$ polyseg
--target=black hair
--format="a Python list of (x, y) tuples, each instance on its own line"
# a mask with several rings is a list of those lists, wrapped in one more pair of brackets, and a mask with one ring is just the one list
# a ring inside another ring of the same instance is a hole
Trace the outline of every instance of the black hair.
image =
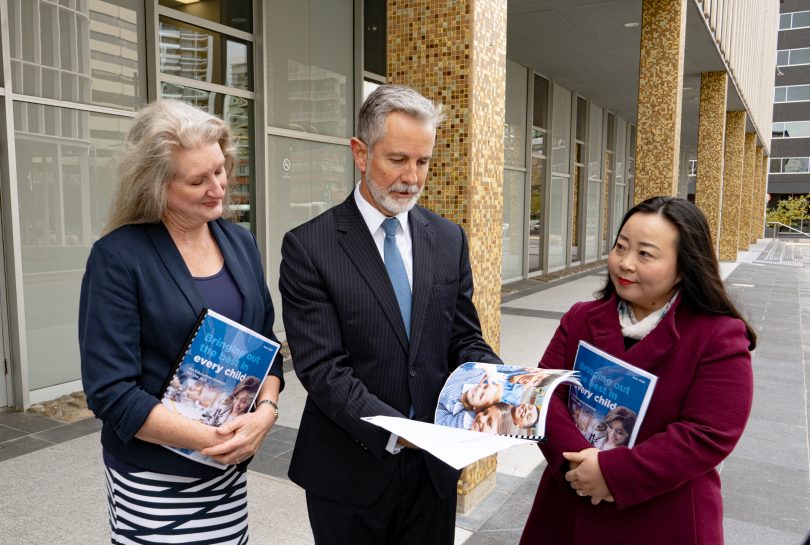
[[(677, 252), (677, 266), (680, 277), (679, 285), (682, 303), (695, 311), (707, 314), (729, 316), (743, 321), (747, 330), (750, 351), (756, 347), (757, 335), (754, 329), (743, 317), (729, 298), (719, 274), (719, 266), (712, 243), (710, 229), (706, 218), (697, 206), (685, 199), (666, 196), (658, 196), (647, 199), (628, 210), (619, 227), (618, 233), (632, 215), (639, 213), (659, 215), (668, 220), (678, 231)], [(596, 293), (598, 299), (607, 300), (615, 293), (616, 289), (608, 275), (604, 288)]]

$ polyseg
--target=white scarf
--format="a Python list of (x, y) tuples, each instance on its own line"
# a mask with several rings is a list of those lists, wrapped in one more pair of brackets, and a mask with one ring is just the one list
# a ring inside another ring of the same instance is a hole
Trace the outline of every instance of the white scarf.
[(651, 313), (641, 320), (637, 320), (630, 305), (624, 300), (620, 300), (617, 308), (623, 336), (637, 340), (641, 340), (655, 328), (668, 311), (674, 302), (680, 290), (677, 290), (665, 306)]

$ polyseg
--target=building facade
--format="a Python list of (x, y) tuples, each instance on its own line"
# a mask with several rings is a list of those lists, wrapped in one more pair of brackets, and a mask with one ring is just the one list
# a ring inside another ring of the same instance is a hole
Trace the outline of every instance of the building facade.
[(772, 135), (773, 141), (768, 182), (769, 204), (773, 205), (781, 199), (789, 196), (810, 194), (810, 0), (786, 0), (780, 4), (780, 12), (777, 60), (774, 95), (773, 131)]
[(0, 0), (0, 223), (2, 227), (0, 330), (6, 371), (0, 384), (0, 408), (24, 407), (81, 389), (77, 337), (79, 287), (90, 247), (101, 234), (115, 178), (116, 154), (139, 106), (162, 96), (183, 99), (226, 119), (240, 138), (234, 195), (238, 222), (257, 235), (276, 305), (281, 240), (285, 232), (347, 198), (357, 180), (349, 145), (359, 105), (372, 87), (387, 82), (410, 85), (447, 106), (448, 120), (440, 130), (423, 204), (463, 225), (468, 234), (484, 335), (497, 347), (501, 284), (604, 260), (627, 207), (652, 194), (690, 194), (711, 218), (720, 256), (731, 260), (760, 231), (770, 140), (778, 3), (769, 1), (625, 0), (196, 0)]

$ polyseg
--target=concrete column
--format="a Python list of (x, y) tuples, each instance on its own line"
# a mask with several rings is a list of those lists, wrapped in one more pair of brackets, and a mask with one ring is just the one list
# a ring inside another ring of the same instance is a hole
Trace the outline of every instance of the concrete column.
[(723, 184), (723, 203), (721, 214), (719, 242), (720, 248), (719, 257), (720, 261), (735, 261), (737, 256), (738, 238), (740, 218), (741, 197), (744, 168), (746, 111), (734, 111), (726, 114)]
[(764, 202), (764, 193), (761, 182), (762, 176), (762, 159), (764, 155), (764, 148), (761, 146), (756, 146), (754, 158), (754, 173), (752, 197), (753, 197), (750, 227), (750, 243), (753, 244), (763, 235), (763, 218), (762, 205)]
[(741, 195), (740, 220), (739, 227), (740, 234), (738, 238), (738, 249), (742, 251), (748, 250), (752, 222), (753, 204), (753, 194), (755, 190), (755, 177), (756, 133), (746, 133), (745, 138), (745, 153), (743, 183)]
[(503, 173), (503, 130), (505, 102), (506, 3), (501, 0), (462, 0), (451, 2), (436, 0), (388, 0), (388, 82), (411, 86), (433, 100), (445, 104), (447, 118), (438, 133), (430, 172), (421, 203), (438, 213), (460, 224), (467, 233), (475, 285), (475, 303), (480, 317), (484, 337), (496, 351), (499, 347), (501, 278)]
[(683, 68), (686, 13), (686, 0), (642, 0), (642, 11), (636, 162), (635, 191), (634, 202), (637, 203), (649, 197), (659, 195), (676, 195), (678, 186)]
[(724, 146), (726, 117), (727, 75), (724, 71), (701, 74), (698, 151), (697, 160), (697, 174), (695, 192), (695, 201), (708, 220), (715, 252), (719, 255), (719, 237), (721, 213), (723, 201)]

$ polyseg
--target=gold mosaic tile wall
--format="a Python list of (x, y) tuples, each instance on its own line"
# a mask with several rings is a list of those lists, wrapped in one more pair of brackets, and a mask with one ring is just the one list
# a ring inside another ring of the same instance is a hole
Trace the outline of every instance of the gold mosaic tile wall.
[(723, 181), (725, 126), (726, 116), (727, 74), (723, 71), (701, 74), (698, 153), (697, 158), (698, 169), (695, 190), (695, 201), (708, 220), (715, 250), (719, 253), (719, 236)]
[(502, 0), (467, 0), (450, 2), (435, 0), (388, 0), (388, 82), (412, 86), (428, 97), (446, 106), (447, 119), (438, 132), (430, 174), (421, 204), (460, 224), (467, 232), (475, 284), (475, 299), (485, 338), (497, 351), (500, 337), (501, 241), (503, 169), (503, 131), (505, 98), (506, 2)]
[(656, 195), (677, 195), (680, 151), (681, 109), (686, 11), (686, 0), (642, 0), (641, 40), (635, 188), (634, 203)]
[(740, 210), (741, 204), (742, 183), (744, 170), (746, 111), (733, 111), (726, 114), (723, 186), (723, 202), (720, 226), (720, 249), (719, 260), (724, 261), (735, 261), (737, 256)]
[(756, 133), (746, 133), (745, 138), (745, 159), (744, 166), (743, 185), (741, 195), (740, 220), (739, 226), (740, 234), (738, 238), (738, 249), (744, 251), (749, 249), (751, 227), (752, 209), (754, 203), (753, 194), (755, 190), (754, 182), (755, 176)]

